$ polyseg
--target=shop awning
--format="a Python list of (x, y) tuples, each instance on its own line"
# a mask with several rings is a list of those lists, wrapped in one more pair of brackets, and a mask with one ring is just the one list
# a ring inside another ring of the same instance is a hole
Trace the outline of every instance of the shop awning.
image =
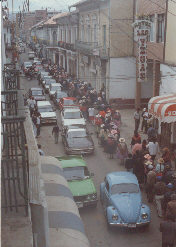
[(152, 98), (151, 98), (148, 104), (148, 109), (150, 114), (157, 118), (162, 122), (173, 123), (171, 122), (176, 122), (176, 94), (170, 94), (168, 95), (157, 96)]

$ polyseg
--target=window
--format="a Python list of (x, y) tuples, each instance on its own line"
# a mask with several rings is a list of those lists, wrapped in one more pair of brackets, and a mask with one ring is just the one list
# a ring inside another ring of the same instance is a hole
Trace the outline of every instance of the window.
[(158, 30), (157, 35), (157, 42), (164, 42), (164, 14), (159, 14), (158, 17), (158, 26), (157, 24), (158, 29), (157, 32)]
[(81, 33), (81, 40), (84, 41), (84, 26), (82, 26)]
[(90, 42), (91, 42), (91, 29), (90, 25), (88, 25), (87, 32), (87, 41)]
[(106, 46), (106, 25), (103, 25), (103, 47), (105, 50)]
[(153, 42), (155, 41), (155, 17), (153, 14), (151, 17), (150, 15), (151, 26), (150, 33), (148, 39), (148, 41)]
[(94, 42), (98, 41), (97, 40), (97, 26), (98, 25), (94, 24), (94, 29), (93, 31), (94, 35), (93, 33)]

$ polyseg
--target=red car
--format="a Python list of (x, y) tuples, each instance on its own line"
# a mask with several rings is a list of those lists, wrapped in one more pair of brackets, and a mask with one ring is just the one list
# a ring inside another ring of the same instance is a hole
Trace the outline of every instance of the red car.
[(59, 109), (62, 110), (65, 108), (68, 108), (75, 107), (73, 108), (77, 107), (79, 108), (80, 107), (78, 103), (76, 98), (72, 97), (63, 97), (65, 98), (61, 98), (59, 102)]

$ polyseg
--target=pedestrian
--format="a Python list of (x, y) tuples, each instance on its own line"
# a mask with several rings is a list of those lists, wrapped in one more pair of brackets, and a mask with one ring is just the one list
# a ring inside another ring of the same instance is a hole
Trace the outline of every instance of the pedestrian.
[(89, 121), (93, 123), (91, 124), (94, 124), (95, 113), (95, 109), (93, 107), (89, 107), (88, 110), (89, 117)]
[(120, 161), (120, 165), (124, 165), (124, 162), (125, 160), (128, 156), (128, 151), (127, 144), (125, 142), (125, 138), (119, 138), (119, 143), (117, 145), (117, 159), (121, 160)]
[(147, 122), (149, 115), (146, 108), (144, 108), (142, 114), (141, 113), (142, 119), (141, 130), (143, 133), (143, 129), (145, 134), (147, 131)]
[(152, 138), (149, 142), (147, 146), (146, 147), (148, 148), (150, 156), (151, 156), (153, 161), (154, 161), (156, 156), (159, 152), (159, 145), (157, 141), (156, 143), (156, 138)]
[(154, 170), (154, 168), (152, 164), (152, 163), (148, 165), (148, 168), (149, 172), (147, 173), (146, 184), (146, 191), (148, 202), (153, 202), (154, 194), (154, 186), (156, 182), (156, 174)]
[(172, 167), (171, 160), (171, 154), (170, 150), (166, 147), (164, 149), (163, 147), (163, 152), (162, 157), (164, 161), (165, 166), (169, 166), (171, 168)]
[(163, 176), (163, 172), (165, 168), (164, 161), (164, 159), (163, 158), (159, 158), (155, 168), (155, 173), (156, 171), (157, 176)]
[(157, 181), (154, 187), (155, 199), (156, 206), (158, 215), (159, 217), (163, 217), (162, 202), (163, 204), (164, 195), (166, 191), (166, 187), (165, 183), (161, 181), (162, 179), (161, 175), (160, 177), (159, 175), (157, 178)]
[(135, 129), (137, 132), (140, 124), (140, 108), (137, 108), (136, 112), (134, 114), (135, 125)]
[(42, 145), (38, 144), (37, 143), (38, 149), (40, 156), (44, 156), (45, 154), (43, 150), (42, 151), (41, 146)]
[(166, 187), (167, 187), (166, 193), (164, 194), (163, 205), (163, 209), (165, 214), (166, 212), (167, 207), (168, 203), (173, 199), (171, 199), (173, 194), (175, 194), (176, 192), (175, 190), (174, 192), (174, 187), (172, 183), (168, 183)]
[(143, 157), (142, 157), (140, 152), (138, 149), (133, 157), (134, 161), (134, 165), (133, 172), (136, 176), (138, 180), (139, 184), (143, 184), (144, 182), (144, 174), (145, 176), (144, 170), (145, 172), (144, 167), (144, 165), (142, 161)]
[(140, 143), (141, 141), (141, 137), (135, 129), (134, 134), (131, 141), (131, 148), (133, 148), (133, 147), (136, 143)]
[(171, 195), (171, 200), (172, 201), (168, 202), (166, 212), (166, 217), (168, 217), (174, 221), (176, 221), (176, 195), (175, 193)]
[(36, 122), (37, 134), (36, 132), (38, 138), (40, 135), (41, 119), (40, 114), (41, 113), (38, 113), (36, 118)]
[(34, 97), (31, 97), (31, 101), (30, 99), (29, 104), (30, 113), (31, 117), (32, 115), (35, 110), (36, 105), (36, 101), (35, 101)]
[(176, 242), (176, 222), (175, 222), (171, 219), (169, 218), (170, 217), (166, 218), (166, 220), (160, 223), (160, 232), (162, 232), (162, 247), (174, 247)]
[(125, 161), (125, 167), (127, 171), (133, 173), (134, 160), (131, 153), (130, 154), (129, 152), (128, 157)]
[(110, 155), (110, 159), (113, 159), (113, 154), (115, 153), (116, 147), (116, 143), (114, 138), (113, 135), (109, 134), (111, 135), (108, 135), (108, 138), (106, 143), (106, 147), (107, 153), (111, 154)]
[(55, 125), (52, 130), (52, 136), (54, 133), (55, 143), (56, 145), (58, 143), (59, 135), (60, 130), (58, 125)]
[(149, 141), (157, 137), (157, 133), (155, 129), (155, 128), (152, 127), (152, 123), (151, 125), (150, 123), (148, 131), (147, 130), (148, 140)]

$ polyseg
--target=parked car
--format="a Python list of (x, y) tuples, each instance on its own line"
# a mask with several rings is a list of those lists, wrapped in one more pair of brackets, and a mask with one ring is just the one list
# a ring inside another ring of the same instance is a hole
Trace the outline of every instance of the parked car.
[(56, 80), (51, 78), (47, 79), (45, 79), (45, 85), (44, 83), (45, 93), (49, 93), (50, 84), (55, 83), (56, 83)]
[(59, 102), (59, 109), (62, 110), (66, 108), (79, 108), (79, 105), (76, 98), (72, 97), (63, 97), (65, 98), (61, 98)]
[(52, 106), (49, 101), (37, 101), (37, 111), (40, 113), (41, 117), (41, 123), (42, 125), (47, 124), (56, 124), (57, 122), (57, 117), (55, 112), (53, 111), (56, 110), (52, 108)]
[(93, 173), (92, 175), (89, 171), (86, 163), (81, 156), (64, 156), (62, 157), (56, 157), (60, 162), (62, 166), (65, 178), (67, 179), (69, 187), (73, 195), (73, 197), (79, 209), (80, 208), (88, 206), (95, 206), (96, 208), (97, 202), (97, 193), (92, 179)]
[(50, 99), (52, 99), (55, 92), (60, 90), (61, 92), (62, 88), (62, 85), (59, 83), (51, 83), (49, 86), (49, 95)]
[(67, 108), (61, 112), (62, 127), (66, 127), (67, 126), (76, 124), (80, 124), (85, 126), (86, 124), (86, 122), (80, 110), (81, 109)]
[(32, 63), (29, 61), (25, 62), (24, 62), (22, 66), (22, 69), (24, 73), (25, 75), (28, 70), (28, 68), (32, 67)]
[(66, 97), (68, 96), (66, 92), (58, 90), (58, 91), (55, 92), (52, 99), (55, 105), (59, 107), (59, 102), (61, 98)]
[(28, 58), (30, 59), (34, 59), (35, 55), (35, 52), (31, 51), (29, 52), (28, 53)]
[(103, 183), (101, 183), (100, 188), (100, 196), (101, 202), (104, 208), (105, 213), (108, 226), (117, 226), (122, 227), (133, 228), (145, 226), (149, 225), (150, 221), (150, 208), (146, 205), (142, 203), (140, 188), (137, 179), (135, 175), (129, 172), (114, 172), (107, 174), (105, 178)]
[(70, 126), (70, 128), (66, 128), (63, 134), (62, 135), (62, 140), (66, 154), (92, 154), (94, 151), (94, 144), (91, 136), (88, 132), (84, 127), (79, 127), (77, 128)]
[(29, 89), (29, 94), (28, 92), (29, 96), (33, 96), (36, 101), (46, 101), (46, 97), (44, 93), (43, 89), (39, 88), (33, 88)]
[(42, 83), (43, 78), (44, 76), (48, 76), (49, 74), (49, 72), (47, 72), (43, 70), (43, 71), (40, 72), (38, 76), (39, 85), (41, 83)]

